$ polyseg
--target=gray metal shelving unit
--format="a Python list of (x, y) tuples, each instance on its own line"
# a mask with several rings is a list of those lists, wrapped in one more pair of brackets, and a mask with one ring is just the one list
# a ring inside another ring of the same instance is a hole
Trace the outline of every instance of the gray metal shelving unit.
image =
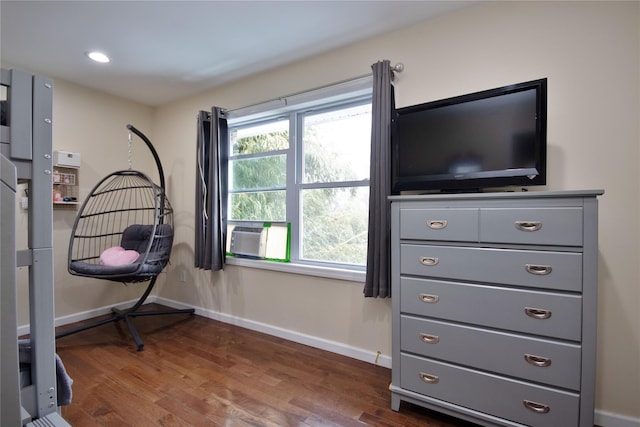
[[(53, 80), (17, 70), (1, 69), (0, 84), (6, 88), (6, 122), (0, 126), (0, 183), (1, 259), (0, 286), (1, 319), (0, 336), (1, 365), (0, 426), (69, 426), (58, 413), (55, 355), (52, 210), (52, 118)], [(29, 267), (29, 302), (31, 353), (30, 384), (20, 384), (18, 355), (16, 273), (17, 267)], [(28, 233), (28, 249), (17, 249), (15, 241), (17, 231), (15, 223), (16, 189), (19, 182), (28, 182), (29, 190)]]

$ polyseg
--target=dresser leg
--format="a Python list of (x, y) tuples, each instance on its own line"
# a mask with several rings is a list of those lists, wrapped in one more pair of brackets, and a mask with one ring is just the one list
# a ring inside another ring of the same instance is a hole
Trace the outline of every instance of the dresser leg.
[(395, 412), (399, 411), (400, 407), (400, 404), (401, 400), (399, 396), (393, 393), (392, 392), (391, 401), (391, 406), (392, 410), (397, 411)]

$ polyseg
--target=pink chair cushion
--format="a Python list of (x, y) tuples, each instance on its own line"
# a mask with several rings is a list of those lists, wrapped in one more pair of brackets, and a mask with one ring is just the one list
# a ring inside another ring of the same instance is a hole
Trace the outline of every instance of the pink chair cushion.
[(101, 264), (109, 266), (118, 266), (130, 264), (134, 263), (138, 258), (140, 254), (136, 251), (132, 250), (126, 250), (119, 246), (109, 248), (102, 252), (100, 256)]

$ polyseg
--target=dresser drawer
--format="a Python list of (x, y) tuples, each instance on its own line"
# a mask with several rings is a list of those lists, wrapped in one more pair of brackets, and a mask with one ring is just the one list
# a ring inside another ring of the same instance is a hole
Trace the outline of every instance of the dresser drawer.
[(477, 242), (479, 238), (478, 209), (471, 209), (457, 208), (453, 209), (400, 209), (400, 239), (417, 239), (451, 241), (464, 241)]
[(577, 207), (573, 208), (495, 208), (481, 208), (480, 213), (480, 241), (485, 242), (530, 244), (553, 245), (582, 246), (583, 226), (583, 213), (582, 208)]
[(400, 284), (400, 313), (492, 327), (544, 336), (577, 341), (581, 340), (582, 299), (579, 295), (544, 292), (480, 285), (473, 285), (456, 282), (449, 282), (434, 280), (402, 277)]
[(401, 370), (400, 379), (402, 388), (434, 398), (480, 411), (530, 426), (556, 427), (574, 426), (578, 425), (580, 399), (578, 394), (518, 381), (420, 357), (403, 354), (401, 358)]
[(464, 280), (540, 288), (581, 292), (582, 288), (582, 253), (562, 252), (460, 247), (402, 244), (400, 248), (400, 273), (404, 275), (414, 275), (428, 277)]
[(429, 357), (484, 370), (579, 391), (580, 387), (581, 347), (578, 345), (518, 335), (502, 332), (403, 315), (401, 319), (401, 351)]

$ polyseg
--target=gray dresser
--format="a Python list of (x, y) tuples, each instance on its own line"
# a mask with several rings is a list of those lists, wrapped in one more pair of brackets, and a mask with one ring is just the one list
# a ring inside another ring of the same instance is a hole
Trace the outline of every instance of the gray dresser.
[(393, 343), (392, 366), (392, 408), (398, 411), (402, 400), (483, 425), (519, 426), (593, 426), (595, 372), (598, 250), (597, 243), (597, 198), (603, 190), (563, 192), (511, 192), (447, 195), (391, 196)]

